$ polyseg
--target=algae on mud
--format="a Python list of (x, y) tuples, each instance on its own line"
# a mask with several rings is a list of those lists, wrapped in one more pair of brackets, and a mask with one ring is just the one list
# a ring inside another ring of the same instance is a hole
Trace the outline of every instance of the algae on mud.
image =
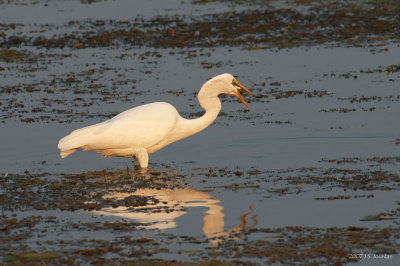
[[(218, 205), (220, 201), (212, 199), (208, 191), (219, 190), (218, 186), (209, 186), (210, 181), (203, 184), (204, 192), (193, 190), (187, 181), (200, 178), (212, 179), (216, 180), (229, 177), (244, 184), (240, 186), (232, 185), (234, 192), (251, 190), (256, 194), (262, 195), (266, 185), (259, 181), (264, 178), (268, 183), (267, 187), (281, 187), (283, 179), (269, 180), (268, 176), (275, 174), (256, 170), (246, 173), (225, 169), (193, 169), (190, 174), (178, 174), (173, 171), (149, 171), (145, 177), (142, 172), (132, 171), (102, 171), (77, 174), (59, 175), (45, 174), (38, 176), (10, 174), (1, 178), (2, 218), (0, 224), (2, 245), (1, 252), (9, 256), (1, 258), (6, 262), (19, 263), (41, 261), (50, 264), (99, 261), (106, 263), (139, 262), (134, 258), (147, 259), (162, 258), (168, 254), (178, 258), (181, 253), (189, 254), (192, 261), (229, 258), (230, 263), (256, 263), (262, 261), (266, 263), (344, 263), (355, 261), (347, 256), (359, 249), (372, 253), (396, 254), (398, 250), (395, 244), (400, 235), (396, 227), (379, 228), (367, 226), (330, 227), (324, 228), (301, 226), (291, 226), (266, 228), (259, 225), (258, 210), (252, 208), (241, 216), (241, 225), (230, 229), (224, 226), (224, 208)], [(174, 220), (197, 206), (210, 206), (203, 219), (205, 237), (195, 237), (169, 233), (166, 229), (176, 227)], [(397, 220), (400, 214), (397, 209), (372, 219), (372, 215), (360, 219), (366, 222), (386, 220), (390, 221)], [(331, 190), (320, 183), (315, 183), (313, 190), (316, 186), (328, 191)], [(77, 236), (65, 239), (65, 235), (73, 232)], [(73, 212), (77, 212), (81, 218), (70, 218)], [(222, 219), (218, 224), (223, 227), (215, 228), (216, 219)], [(186, 195), (187, 203), (183, 203), (183, 199), (177, 195)], [(297, 188), (296, 184), (289, 182), (289, 187)], [(248, 182), (260, 184), (257, 186), (249, 186)], [(308, 193), (305, 189), (294, 193)], [(306, 173), (314, 169), (301, 169)], [(247, 175), (258, 178), (243, 178)], [(191, 198), (189, 194), (201, 196)], [(168, 221), (167, 215), (174, 218)], [(375, 191), (368, 188), (369, 193)], [(362, 198), (362, 195), (352, 197)], [(370, 194), (366, 198), (371, 198)]]

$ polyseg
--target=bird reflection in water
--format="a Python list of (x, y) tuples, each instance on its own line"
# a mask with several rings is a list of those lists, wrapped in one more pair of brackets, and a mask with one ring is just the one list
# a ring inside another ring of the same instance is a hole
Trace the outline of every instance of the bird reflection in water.
[(144, 224), (150, 224), (144, 227), (150, 229), (159, 229), (163, 230), (177, 227), (176, 219), (186, 214), (188, 208), (199, 207), (206, 207), (207, 209), (203, 218), (203, 225), (202, 229), (207, 238), (214, 242), (218, 241), (218, 238), (227, 237), (240, 238), (242, 230), (252, 228), (258, 223), (255, 215), (252, 216), (252, 225), (248, 226), (248, 217), (253, 211), (250, 205), (249, 211), (241, 216), (241, 225), (231, 228), (225, 230), (224, 225), (224, 207), (220, 205), (220, 201), (212, 198), (210, 194), (190, 188), (184, 189), (138, 189), (133, 193), (125, 193), (115, 192), (105, 195), (104, 199), (122, 200), (128, 197), (135, 196), (140, 196), (149, 197), (156, 199), (145, 206), (133, 207), (120, 206), (115, 208), (104, 208), (98, 211), (94, 211), (95, 213), (107, 216), (114, 216), (128, 219), (132, 219)]

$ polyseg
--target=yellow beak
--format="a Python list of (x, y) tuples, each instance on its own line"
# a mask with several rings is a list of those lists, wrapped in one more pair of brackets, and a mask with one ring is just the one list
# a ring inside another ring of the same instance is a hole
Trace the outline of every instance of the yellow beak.
[(249, 106), (248, 105), (245, 101), (240, 92), (240, 90), (243, 90), (251, 95), (253, 95), (249, 90), (244, 87), (244, 86), (237, 82), (235, 82), (235, 85), (239, 87), (239, 89), (237, 91), (237, 96), (242, 103), (250, 110)]

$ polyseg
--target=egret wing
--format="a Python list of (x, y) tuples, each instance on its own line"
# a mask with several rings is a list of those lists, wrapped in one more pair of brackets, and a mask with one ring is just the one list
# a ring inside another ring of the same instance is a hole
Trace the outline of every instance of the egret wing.
[(140, 148), (147, 148), (154, 145), (163, 140), (174, 127), (176, 123), (178, 114), (176, 110), (172, 105), (165, 103), (154, 103), (141, 106), (128, 110), (105, 122), (99, 127), (93, 129), (93, 133), (90, 135), (85, 148), (96, 150), (113, 149)]
[(152, 146), (163, 140), (174, 127), (179, 116), (175, 108), (171, 104), (159, 102), (140, 106), (126, 111), (118, 115), (111, 119), (101, 123), (76, 130), (59, 141), (59, 147), (61, 151), (65, 151), (82, 148), (88, 150), (126, 149), (145, 148)]

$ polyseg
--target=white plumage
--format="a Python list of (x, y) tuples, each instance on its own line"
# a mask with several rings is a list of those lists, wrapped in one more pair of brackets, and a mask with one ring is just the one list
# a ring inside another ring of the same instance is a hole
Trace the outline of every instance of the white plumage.
[(128, 157), (136, 157), (141, 167), (143, 168), (148, 166), (148, 154), (152, 153), (164, 147), (169, 144), (194, 134), (204, 129), (215, 120), (221, 108), (221, 104), (218, 95), (223, 94), (235, 95), (248, 107), (241, 95), (239, 91), (244, 90), (251, 94), (247, 89), (237, 82), (235, 78), (230, 74), (222, 74), (211, 79), (203, 85), (198, 95), (198, 99), (200, 104), (206, 111), (202, 117), (190, 120), (181, 117), (177, 111), (172, 105), (162, 102), (156, 102), (136, 107), (123, 112), (111, 119), (104, 122), (76, 130), (60, 140), (58, 146), (62, 158), (80, 149), (94, 151), (107, 157), (113, 156)]

